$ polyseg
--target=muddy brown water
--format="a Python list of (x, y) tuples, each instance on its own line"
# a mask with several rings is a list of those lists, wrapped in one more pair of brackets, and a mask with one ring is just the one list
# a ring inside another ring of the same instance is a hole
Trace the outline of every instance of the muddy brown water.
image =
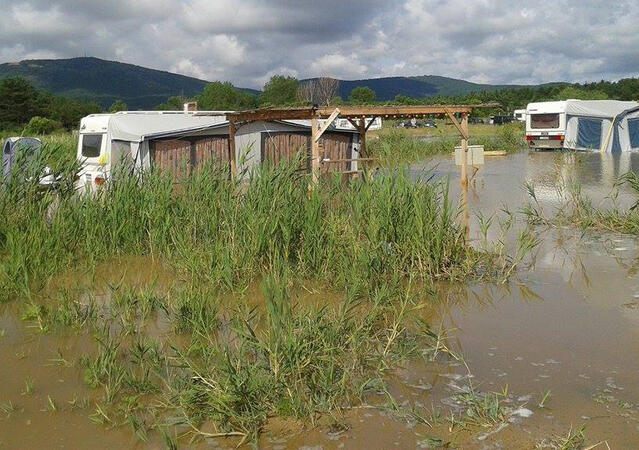
[[(389, 412), (363, 407), (346, 413), (350, 429), (334, 433), (324, 426), (308, 427), (272, 421), (258, 444), (262, 448), (326, 448), (427, 448), (427, 437), (437, 437), (463, 448), (532, 448), (543, 439), (584, 426), (588, 444), (605, 441), (610, 448), (639, 448), (639, 240), (635, 236), (579, 230), (571, 227), (542, 229), (541, 243), (525, 266), (508, 283), (477, 283), (442, 287), (428, 315), (431, 325), (451, 329), (448, 344), (464, 357), (468, 368), (462, 363), (433, 364), (420, 361), (409, 362), (395, 372), (389, 386), (399, 405), (428, 415), (433, 408), (456, 409), (453, 395), (467, 388), (470, 382), (483, 391), (509, 392), (504, 403), (512, 411), (507, 426), (467, 431), (454, 429), (451, 434), (446, 424), (420, 425)], [(88, 420), (91, 409), (73, 408), (71, 403), (91, 402), (98, 394), (84, 386), (76, 356), (92, 348), (88, 338), (74, 334), (40, 334), (21, 319), (19, 304), (0, 305), (0, 405), (14, 405), (9, 415), (0, 410), (0, 449), (73, 448), (165, 448), (159, 436), (151, 436), (150, 442), (140, 442), (128, 427), (107, 429)], [(478, 247), (483, 239), (476, 213), (497, 215), (487, 240), (501, 238), (497, 220), (504, 207), (515, 213), (529, 200), (523, 182), (532, 182), (544, 211), (551, 215), (565, 196), (562, 180), (571, 179), (580, 183), (583, 193), (599, 206), (632, 205), (635, 197), (623, 187), (613, 196), (616, 177), (630, 170), (639, 171), (639, 155), (568, 154), (523, 152), (506, 157), (489, 158), (477, 175), (469, 195), (471, 238)], [(442, 157), (411, 169), (415, 176), (450, 177), (451, 195), (458, 197), (458, 170), (450, 158)], [(162, 267), (131, 261), (117, 265), (130, 283), (159, 282), (170, 275)], [(200, 448), (234, 448), (236, 440), (208, 440), (193, 446)], [(503, 238), (514, 246), (517, 226)], [(544, 393), (551, 391), (545, 408), (537, 406)], [(34, 393), (26, 392), (26, 380), (33, 381)], [(90, 285), (96, 276), (84, 280)]]

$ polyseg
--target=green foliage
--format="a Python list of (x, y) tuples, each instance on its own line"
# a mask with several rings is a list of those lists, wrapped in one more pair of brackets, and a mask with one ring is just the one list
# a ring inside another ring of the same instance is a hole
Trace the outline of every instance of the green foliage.
[[(164, 256), (180, 272), (230, 289), (266, 271), (274, 259), (282, 258), (302, 275), (334, 281), (338, 286), (350, 283), (349, 273), (358, 270), (371, 277), (416, 273), (421, 277), (453, 275), (465, 259), (466, 254), (461, 231), (447, 202), (441, 203), (442, 187), (412, 180), (402, 174), (382, 176), (346, 187), (326, 181), (309, 196), (307, 180), (299, 177), (295, 165), (262, 169), (245, 185), (229, 183), (222, 169), (202, 170), (177, 187), (171, 179), (157, 174), (146, 174), (140, 179), (123, 174), (92, 196), (66, 196), (56, 201), (54, 219), (47, 212), (56, 197), (40, 194), (36, 175), (28, 183), (17, 175), (0, 193), (0, 213), (5, 218), (0, 225), (0, 281), (4, 298), (39, 287), (58, 271), (76, 262), (92, 263), (118, 255), (151, 253)], [(72, 185), (74, 172), (57, 169), (63, 186)], [(202, 318), (200, 310), (184, 311), (185, 324)], [(47, 161), (44, 155), (33, 173), (40, 173)], [(71, 143), (68, 153), (74, 154)]]
[(182, 111), (185, 103), (191, 100), (187, 98), (182, 96), (173, 96), (168, 98), (166, 102), (158, 105), (154, 108), (155, 110), (166, 111)]
[(34, 116), (25, 127), (23, 131), (23, 135), (44, 135), (49, 134), (61, 127), (60, 123), (50, 119), (45, 118), (38, 116)]
[(229, 82), (213, 82), (206, 85), (203, 92), (198, 98), (198, 105), (200, 109), (207, 110), (234, 110), (249, 109), (255, 106), (255, 96), (241, 91), (237, 89)]
[(583, 100), (605, 100), (609, 98), (605, 92), (598, 90), (593, 89), (591, 90), (582, 89), (572, 86), (567, 86), (560, 91), (554, 96), (554, 100), (580, 99)]
[(353, 104), (370, 104), (375, 102), (376, 98), (376, 94), (373, 90), (368, 87), (355, 87), (351, 92), (349, 96), (349, 102)]
[(102, 111), (98, 105), (56, 96), (37, 90), (28, 80), (18, 77), (4, 78), (0, 84), (0, 128), (4, 129), (22, 127), (30, 121), (33, 117), (38, 116), (58, 122), (67, 129), (77, 127), (81, 118), (87, 115)]
[(23, 78), (17, 77), (9, 77), (4, 79), (0, 83), (0, 127), (7, 128), (26, 124), (33, 116), (40, 115), (45, 115), (46, 107), (46, 99), (30, 82)]
[(300, 83), (296, 78), (288, 76), (275, 75), (265, 84), (263, 92), (259, 98), (259, 104), (263, 106), (280, 106), (293, 105), (298, 102), (298, 92), (300, 87)]
[(64, 128), (68, 130), (77, 129), (82, 118), (88, 115), (103, 112), (102, 108), (96, 103), (90, 103), (59, 96), (54, 96), (47, 94), (48, 102), (47, 112), (46, 116), (51, 119), (60, 122)]
[(109, 112), (114, 113), (122, 111), (126, 111), (128, 110), (128, 106), (123, 100), (119, 99), (118, 98), (109, 108)]

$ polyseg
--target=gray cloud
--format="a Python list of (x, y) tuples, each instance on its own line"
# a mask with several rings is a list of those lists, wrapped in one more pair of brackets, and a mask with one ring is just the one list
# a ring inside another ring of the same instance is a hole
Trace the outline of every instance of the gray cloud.
[(562, 80), (583, 81), (634, 76), (639, 72), (639, 35), (636, 24), (639, 19), (639, 1), (619, 0), (612, 5), (604, 0), (514, 2), (510, 0), (366, 0), (325, 0), (321, 2), (305, 0), (136, 0), (0, 0), (4, 14), (0, 37), (0, 60), (4, 62), (32, 58), (71, 57), (87, 54), (210, 79), (229, 80), (238, 85), (258, 88), (274, 73), (283, 73), (303, 77), (325, 75), (351, 79), (378, 76), (435, 74), (491, 83), (533, 83)]

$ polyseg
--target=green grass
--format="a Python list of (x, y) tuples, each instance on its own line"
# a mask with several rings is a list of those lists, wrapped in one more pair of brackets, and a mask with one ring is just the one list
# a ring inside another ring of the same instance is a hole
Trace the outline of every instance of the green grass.
[(546, 216), (541, 205), (536, 196), (534, 186), (530, 185), (526, 186), (531, 202), (522, 210), (530, 222), (551, 225), (573, 225), (585, 229), (593, 229), (631, 234), (639, 234), (639, 175), (630, 171), (619, 179), (616, 187), (626, 185), (633, 192), (637, 199), (633, 205), (625, 210), (616, 206), (609, 208), (601, 208), (594, 206), (590, 200), (584, 196), (579, 185), (573, 184), (568, 187), (568, 198), (552, 217)]
[[(122, 255), (148, 255), (166, 260), (182, 274), (231, 290), (244, 286), (270, 271), (274, 260), (282, 259), (300, 278), (321, 279), (343, 288), (358, 280), (382, 279), (393, 274), (417, 275), (424, 279), (453, 278), (468, 270), (468, 251), (445, 185), (412, 180), (401, 172), (373, 177), (344, 186), (339, 179), (327, 179), (309, 193), (307, 179), (297, 176), (294, 165), (262, 168), (245, 183), (230, 183), (218, 169), (202, 170), (178, 185), (171, 178), (152, 173), (136, 177), (122, 176), (118, 183), (111, 183), (95, 195), (73, 195), (72, 184), (76, 163), (58, 155), (62, 153), (58, 147), (46, 146), (42, 160), (23, 168), (24, 176), (11, 177), (0, 192), (0, 212), (4, 219), (0, 224), (0, 284), (4, 300), (20, 295), (29, 297), (31, 291), (41, 289), (64, 268), (89, 265)], [(37, 183), (37, 176), (43, 165), (53, 159), (55, 154), (63, 180), (59, 193), (42, 192)]]
[[(408, 130), (396, 128), (390, 128), (376, 134), (377, 139), (370, 139), (367, 149), (369, 157), (376, 157), (382, 166), (395, 166), (409, 164), (438, 155), (453, 153), (455, 146), (460, 146), (460, 138), (458, 133), (450, 133), (442, 131), (437, 131), (431, 134), (431, 138), (426, 140), (416, 134), (414, 130)], [(483, 145), (486, 151), (494, 151), (498, 150), (512, 152), (527, 148), (524, 139), (524, 130), (520, 124), (509, 124), (497, 127), (490, 126), (492, 134), (487, 134), (485, 129), (481, 127), (482, 133), (475, 135), (470, 131), (470, 144)]]

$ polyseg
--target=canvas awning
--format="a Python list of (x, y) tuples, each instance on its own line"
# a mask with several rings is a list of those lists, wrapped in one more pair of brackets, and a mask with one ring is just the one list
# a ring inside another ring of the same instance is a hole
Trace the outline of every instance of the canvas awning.
[(227, 123), (225, 116), (205, 115), (165, 114), (123, 114), (112, 116), (109, 121), (107, 132), (113, 140), (119, 140), (135, 142), (141, 142), (147, 139), (169, 137), (182, 136), (200, 132), (221, 126)]
[(599, 100), (580, 100), (576, 101), (566, 101), (566, 114), (570, 115), (579, 116), (605, 118), (613, 118), (627, 110), (638, 107), (639, 103), (633, 101)]

